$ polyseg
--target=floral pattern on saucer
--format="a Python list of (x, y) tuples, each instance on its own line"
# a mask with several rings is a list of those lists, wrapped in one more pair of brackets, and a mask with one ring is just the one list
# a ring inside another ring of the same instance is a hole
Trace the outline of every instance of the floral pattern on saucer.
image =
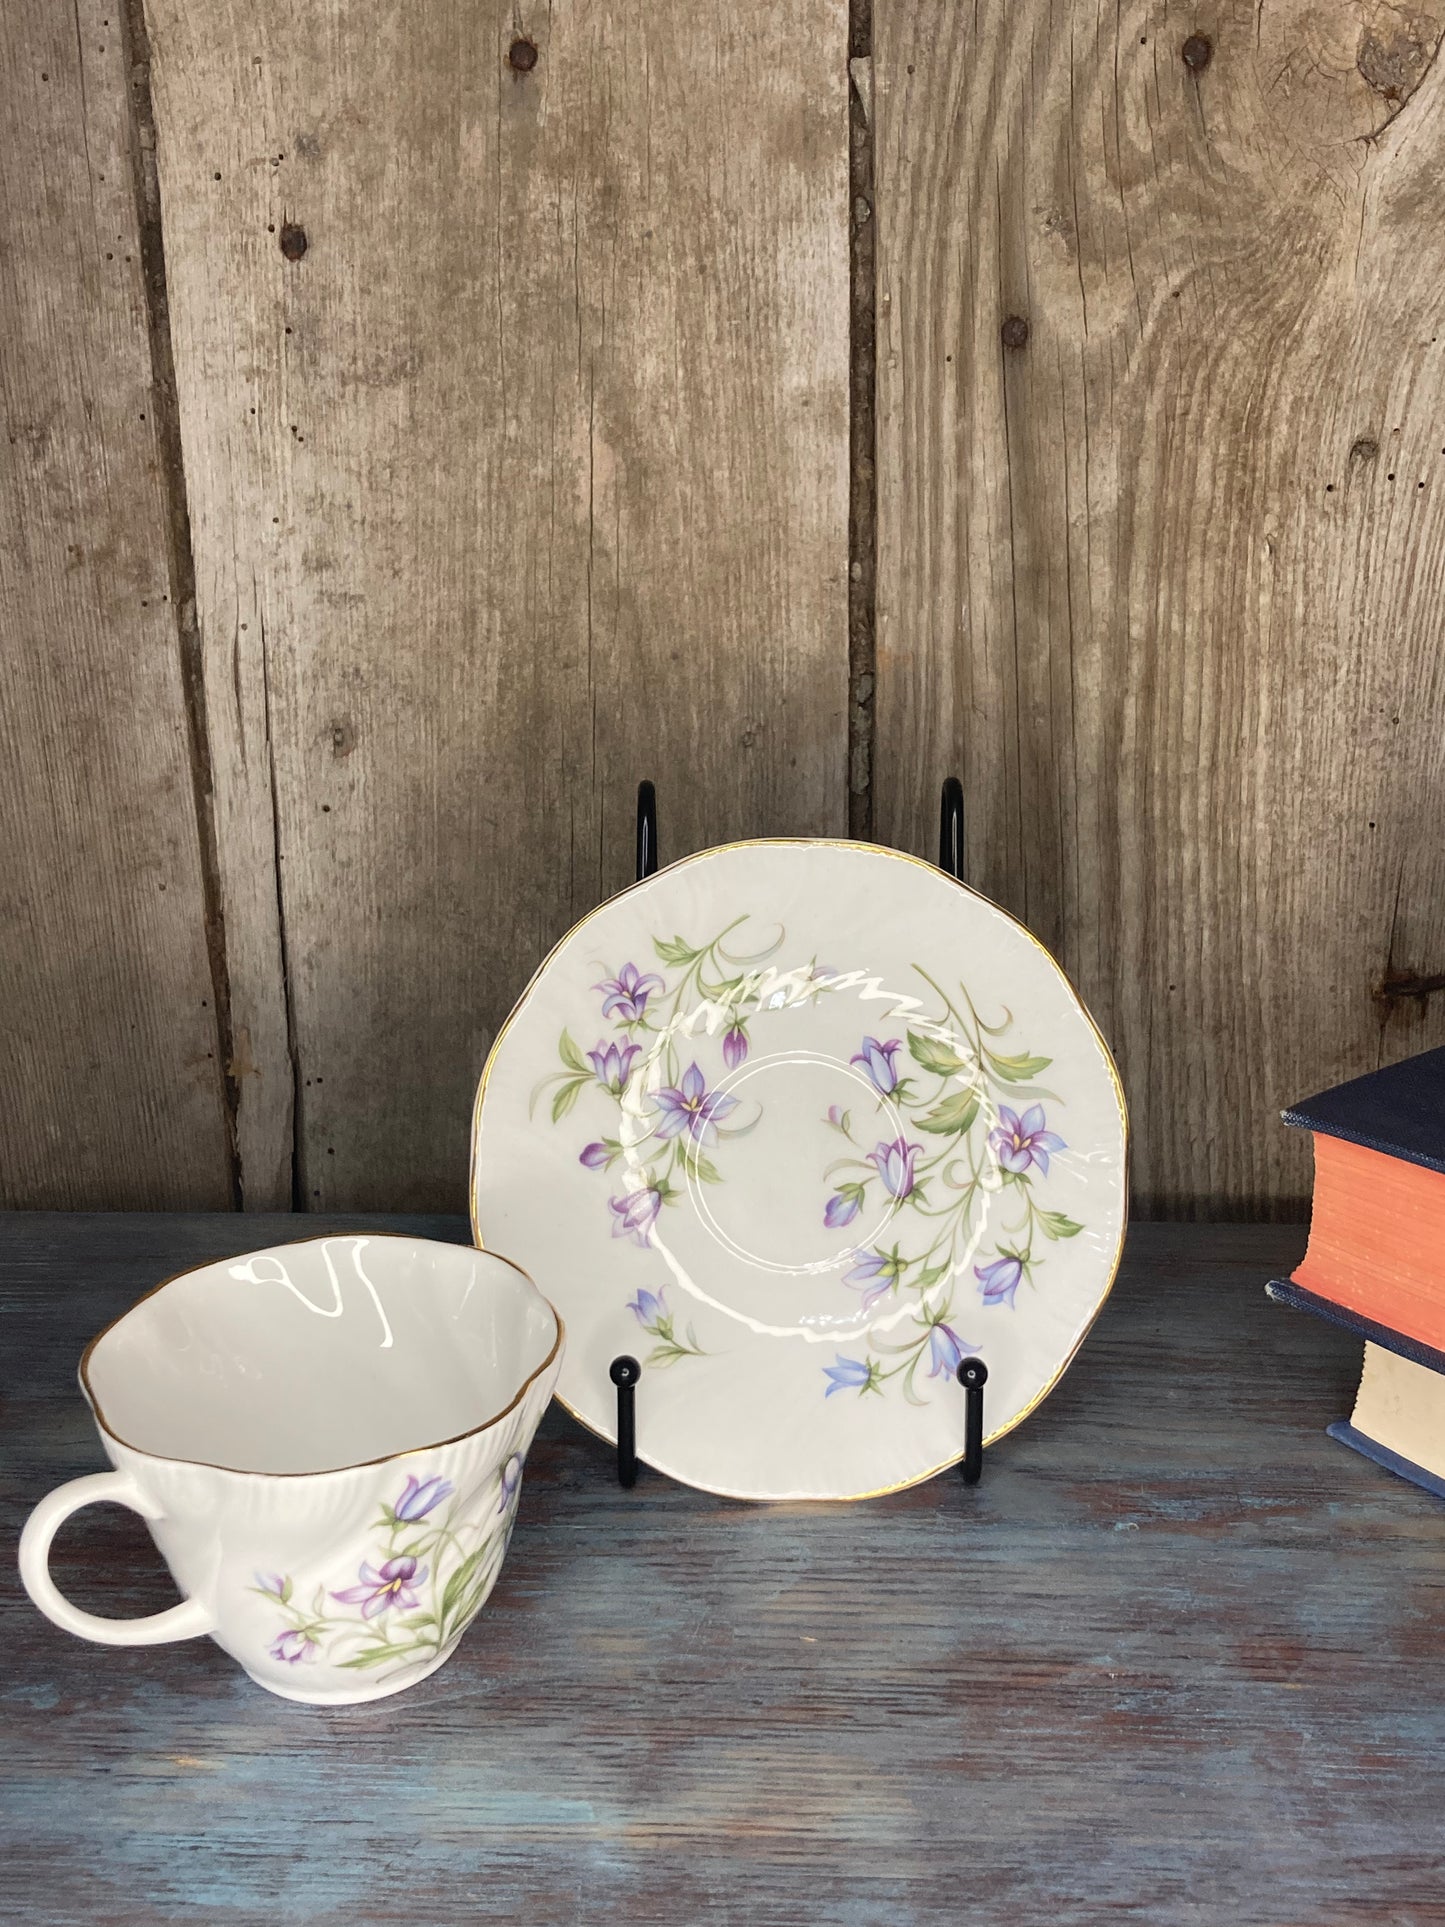
[[(695, 1013), (704, 1012), (709, 1038), (718, 1037), (723, 1076), (739, 1069), (749, 1057), (751, 1013), (746, 1008), (758, 984), (760, 968), (779, 951), (787, 936), (781, 926), (764, 946), (751, 952), (733, 951), (726, 941), (749, 919), (740, 915), (708, 942), (697, 946), (680, 936), (653, 940), (657, 960), (675, 976), (642, 970), (631, 959), (593, 986), (612, 1032), (584, 1054), (565, 1029), (557, 1045), (561, 1069), (542, 1079), (533, 1092), (532, 1109), (549, 1090), (551, 1122), (560, 1123), (584, 1099), (613, 1113), (602, 1134), (582, 1144), (578, 1163), (613, 1180), (604, 1196), (612, 1236), (645, 1250), (654, 1244), (659, 1217), (683, 1197), (688, 1179), (716, 1186), (725, 1180), (714, 1158), (724, 1141), (756, 1126), (758, 1116), (741, 1117), (739, 1101), (717, 1089), (718, 1078), (702, 1068), (708, 1045), (690, 1034)], [(661, 1293), (641, 1290), (629, 1304), (643, 1330), (658, 1341), (645, 1362), (663, 1366), (703, 1352), (689, 1326), (680, 1338)], [(808, 988), (815, 994), (827, 986), (828, 973), (812, 965)]]
[[(725, 846), (682, 858), (591, 911), (555, 946), (498, 1032), (479, 1080), (472, 1135), (472, 1213), (476, 1240), (507, 1251), (536, 1275), (568, 1322), (571, 1343), (556, 1388), (563, 1405), (604, 1438), (616, 1437), (617, 1396), (608, 1363), (631, 1351), (645, 1364), (637, 1402), (638, 1456), (664, 1474), (715, 1493), (752, 1500), (855, 1499), (901, 1488), (958, 1461), (968, 1409), (956, 1367), (976, 1349), (987, 1362), (986, 1444), (1025, 1420), (1063, 1375), (1108, 1293), (1119, 1260), (1127, 1202), (1127, 1120), (1120, 1082), (1100, 1033), (1047, 949), (1008, 913), (929, 865), (901, 852), (830, 839), (778, 838)], [(724, 1118), (708, 1100), (735, 1101)]]
[[(1063, 1137), (1049, 1127), (1044, 1103), (1061, 1101), (1034, 1082), (1053, 1060), (1025, 1051), (1009, 1053), (994, 1047), (1013, 1024), (1008, 1010), (994, 1025), (983, 1021), (964, 986), (951, 999), (916, 962), (913, 968), (939, 1000), (935, 1019), (911, 1019), (900, 1036), (864, 1036), (851, 1059), (877, 1094), (874, 1119), (866, 1125), (835, 1105), (826, 1121), (850, 1146), (823, 1174), (833, 1187), (821, 1215), (830, 1230), (848, 1226), (877, 1195), (892, 1202), (890, 1226), (903, 1225), (898, 1240), (858, 1249), (842, 1283), (858, 1293), (865, 1312), (915, 1297), (912, 1328), (899, 1344), (874, 1338), (859, 1357), (841, 1352), (824, 1369), (824, 1399), (842, 1391), (878, 1392), (895, 1379), (910, 1402), (920, 1402), (916, 1378), (926, 1360), (928, 1378), (953, 1377), (964, 1357), (983, 1353), (984, 1345), (962, 1336), (951, 1321), (1002, 1307), (1014, 1310), (1020, 1284), (1036, 1289), (1035, 1274), (1045, 1262), (1036, 1245), (1076, 1237), (1085, 1227), (1062, 1210), (1043, 1208), (1032, 1195), (1035, 1183), (1048, 1177), (1051, 1158), (1069, 1149)], [(1006, 1215), (987, 1253), (977, 1252), (985, 1208), (1002, 1198)], [(971, 1272), (977, 1302), (955, 1314), (956, 1287)], [(904, 1129), (890, 1138), (876, 1133), (879, 1117), (904, 1120)], [(1012, 1106), (1033, 1098), (1021, 1114)]]
[[(918, 1375), (952, 1378), (963, 1359), (984, 1350), (949, 1321), (1015, 1304), (1020, 1284), (1034, 1290), (1043, 1259), (1036, 1245), (1072, 1238), (1085, 1227), (1064, 1212), (1039, 1205), (1032, 1191), (1068, 1143), (1049, 1124), (1044, 1105), (1063, 1101), (1034, 1082), (1053, 1062), (1048, 1056), (996, 1047), (1014, 1021), (1006, 1009), (995, 1024), (983, 1020), (963, 984), (952, 999), (916, 961), (911, 968), (936, 1001), (932, 1018), (917, 1005), (895, 1036), (864, 1034), (849, 1061), (876, 1094), (875, 1117), (869, 1126), (835, 1104), (826, 1121), (850, 1146), (823, 1174), (833, 1187), (821, 1210), (825, 1229), (845, 1229), (873, 1198), (892, 1205), (891, 1223), (905, 1216), (905, 1237), (855, 1249), (841, 1281), (868, 1311), (910, 1299), (913, 1323), (901, 1343), (877, 1338), (858, 1356), (838, 1352), (824, 1370), (824, 1399), (844, 1390), (879, 1393), (895, 1379), (909, 1402), (921, 1403)], [(696, 1030), (720, 1041), (723, 1077), (748, 1059), (752, 1030), (771, 1010), (825, 994), (850, 980), (814, 961), (797, 973), (767, 968), (786, 942), (782, 928), (760, 949), (729, 948), (728, 941), (750, 919), (741, 915), (705, 944), (653, 938), (655, 957), (672, 978), (628, 960), (592, 986), (611, 1031), (584, 1054), (564, 1028), (557, 1049), (561, 1067), (536, 1084), (531, 1109), (549, 1092), (552, 1123), (561, 1123), (581, 1102), (608, 1107), (610, 1125), (577, 1152), (582, 1167), (615, 1178), (604, 1198), (612, 1236), (645, 1251), (656, 1243), (661, 1215), (683, 1197), (687, 1179), (721, 1185), (726, 1175), (709, 1153), (757, 1124), (702, 1066), (707, 1051)], [(663, 1292), (639, 1287), (626, 1306), (655, 1343), (645, 1362), (663, 1366), (706, 1354), (690, 1324), (680, 1330)], [(1003, 1193), (1012, 1209), (984, 1262), (973, 1263), (984, 1206)], [(956, 1285), (970, 1272), (974, 1290), (964, 1310), (955, 1311)], [(888, 1136), (890, 1117), (904, 1127)]]

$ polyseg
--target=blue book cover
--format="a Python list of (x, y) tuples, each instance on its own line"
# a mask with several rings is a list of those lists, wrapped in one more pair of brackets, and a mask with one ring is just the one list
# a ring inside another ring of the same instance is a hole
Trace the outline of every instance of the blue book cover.
[(1287, 1124), (1356, 1143), (1366, 1148), (1445, 1173), (1445, 1048), (1439, 1048), (1353, 1079), (1294, 1105), (1281, 1114)]
[[(1267, 1295), (1276, 1302), (1308, 1312), (1391, 1353), (1442, 1376), (1441, 1403), (1445, 1412), (1445, 1353), (1321, 1297), (1290, 1280), (1274, 1280), (1266, 1286)], [(1388, 1447), (1348, 1420), (1341, 1419), (1326, 1426), (1327, 1436), (1351, 1448), (1376, 1464), (1441, 1499), (1445, 1499), (1445, 1478)]]
[(1396, 1331), (1392, 1328), (1350, 1310), (1301, 1286), (1292, 1280), (1272, 1280), (1266, 1286), (1266, 1294), (1276, 1302), (1305, 1311), (1431, 1370), (1445, 1375), (1445, 1352)]
[(1343, 1443), (1385, 1469), (1431, 1493), (1438, 1498), (1445, 1499), (1445, 1479), (1372, 1439), (1348, 1421), (1339, 1420), (1326, 1427), (1327, 1435), (1338, 1442)]

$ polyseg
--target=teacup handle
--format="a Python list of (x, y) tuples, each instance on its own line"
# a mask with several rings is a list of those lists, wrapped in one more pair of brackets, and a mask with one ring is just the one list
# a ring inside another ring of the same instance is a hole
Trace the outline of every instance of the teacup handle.
[(48, 1556), (55, 1533), (67, 1517), (88, 1504), (103, 1502), (122, 1504), (150, 1521), (162, 1512), (141, 1493), (128, 1473), (110, 1472), (78, 1478), (52, 1491), (34, 1508), (22, 1532), (19, 1547), (19, 1568), (26, 1591), (39, 1610), (64, 1630), (97, 1643), (116, 1646), (155, 1644), (194, 1637), (209, 1632), (217, 1622), (201, 1601), (189, 1599), (159, 1614), (127, 1620), (113, 1619), (87, 1613), (71, 1605), (57, 1589), (48, 1570)]

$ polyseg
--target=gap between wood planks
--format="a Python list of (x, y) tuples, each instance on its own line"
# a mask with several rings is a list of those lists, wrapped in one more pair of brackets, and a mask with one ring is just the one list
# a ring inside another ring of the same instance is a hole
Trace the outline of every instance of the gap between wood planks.
[(156, 134), (151, 82), (151, 56), (142, 0), (120, 0), (121, 24), (129, 78), (129, 130), (133, 184), (145, 290), (154, 415), (169, 536), (167, 562), (185, 712), (203, 895), (206, 943), (212, 987), (229, 1180), (233, 1209), (244, 1203), (238, 1139), (239, 1086), (236, 1067), (223, 901), (220, 887), (211, 754), (197, 608), (195, 570), (179, 421), (156, 161)]
[(848, 782), (848, 830), (851, 837), (871, 839), (873, 835), (873, 766), (875, 743), (876, 634), (876, 275), (874, 164), (871, 73), (873, 0), (850, 0), (848, 31), (850, 337), (850, 461), (848, 623), (849, 647)]

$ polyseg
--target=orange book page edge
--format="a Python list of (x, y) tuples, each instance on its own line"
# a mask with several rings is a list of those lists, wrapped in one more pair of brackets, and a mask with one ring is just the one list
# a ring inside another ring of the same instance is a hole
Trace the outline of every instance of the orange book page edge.
[(1318, 1132), (1314, 1134), (1315, 1180), (1311, 1228), (1305, 1257), (1292, 1276), (1297, 1284), (1348, 1309), (1429, 1345), (1445, 1349), (1445, 1174)]

